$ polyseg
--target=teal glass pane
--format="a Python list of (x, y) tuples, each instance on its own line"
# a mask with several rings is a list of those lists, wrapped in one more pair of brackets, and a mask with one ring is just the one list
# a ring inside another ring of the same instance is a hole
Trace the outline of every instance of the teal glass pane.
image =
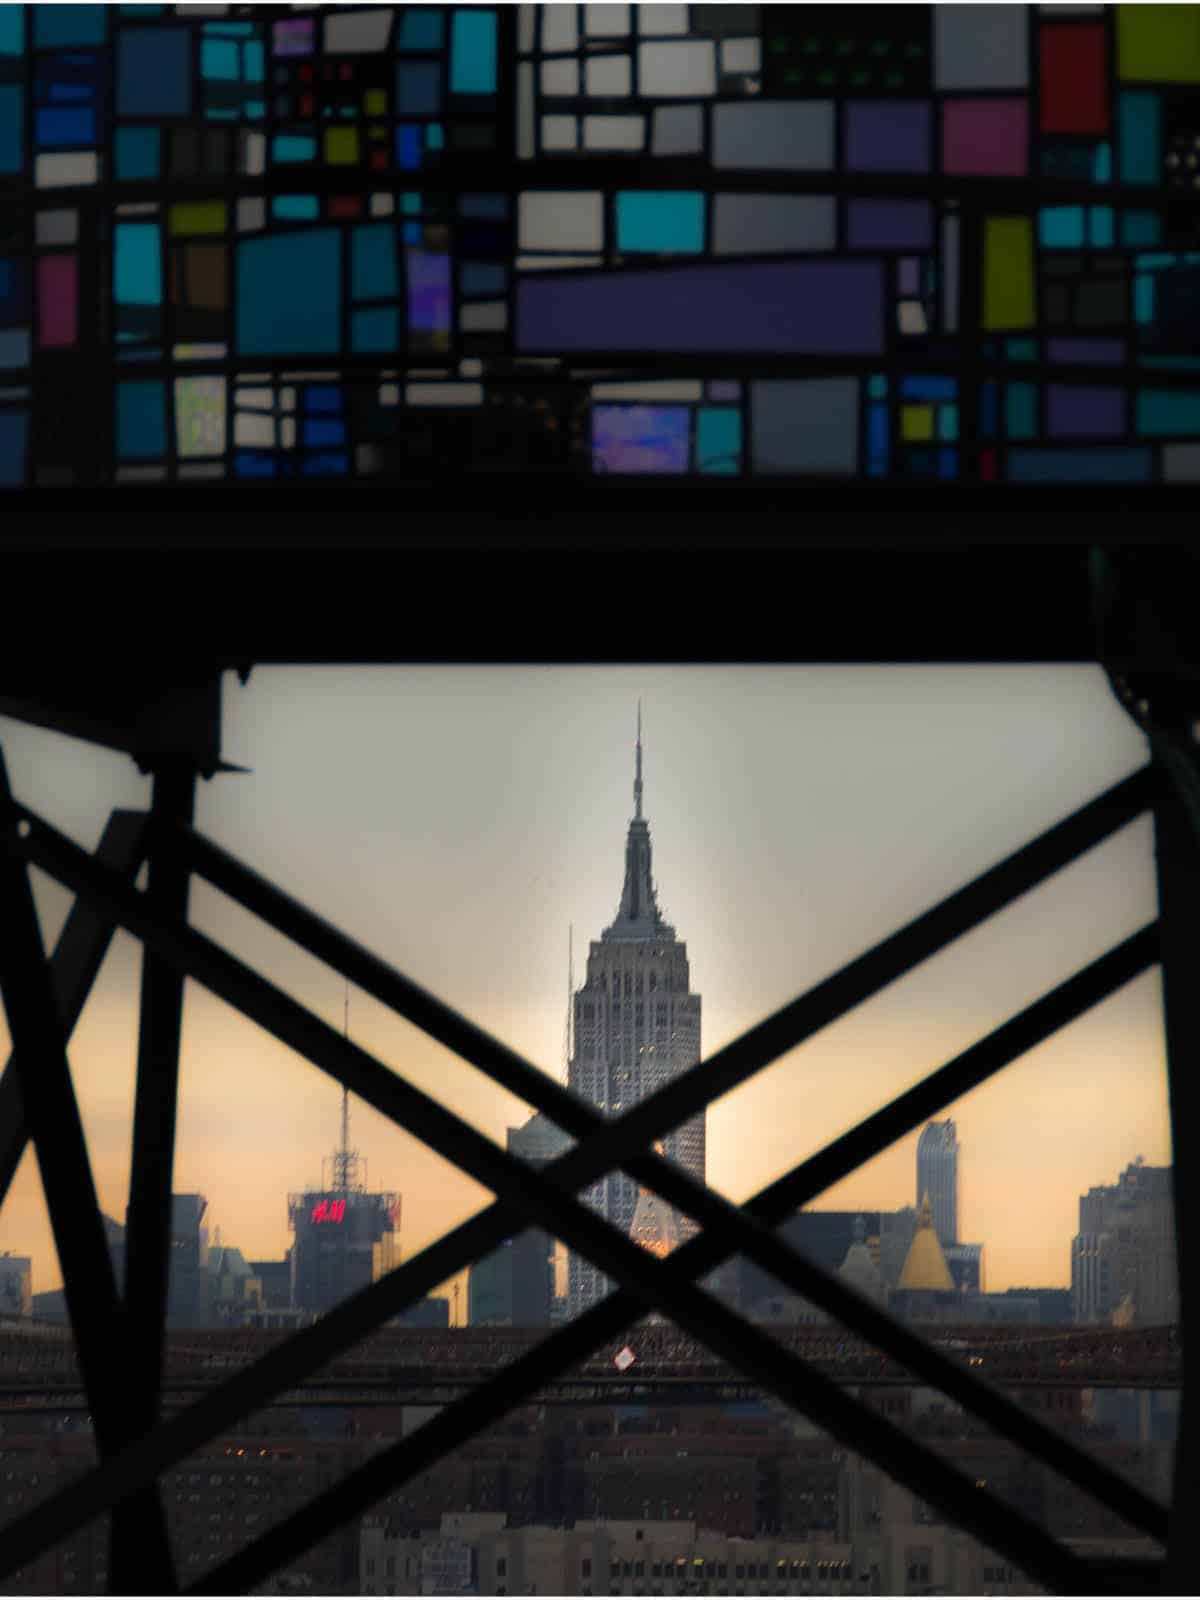
[(1036, 390), (1032, 384), (1015, 383), (1007, 385), (1006, 396), (1006, 428), (1009, 439), (1032, 439), (1036, 432)]
[(351, 322), (351, 338), (352, 348), (356, 353), (395, 352), (400, 345), (401, 333), (399, 311), (394, 307), (380, 307), (353, 311)]
[(0, 172), (15, 173), (22, 171), (23, 161), (23, 89), (18, 85), (0, 84)]
[(312, 195), (278, 196), (272, 202), (273, 215), (281, 220), (315, 220), (319, 218), (319, 203), (317, 197)]
[(157, 128), (125, 127), (117, 129), (115, 138), (116, 176), (121, 180), (155, 179), (159, 176), (160, 154), (160, 136)]
[(0, 55), (19, 55), (24, 49), (24, 6), (16, 4), (0, 5)]
[(1200, 435), (1200, 392), (1172, 391), (1140, 391), (1136, 399), (1136, 433), (1145, 436), (1159, 436), (1170, 435), (1191, 436)]
[(1011, 338), (1006, 341), (1005, 347), (1007, 359), (1014, 361), (1032, 361), (1037, 359), (1037, 345), (1036, 340), (1020, 338)]
[(958, 407), (954, 405), (942, 405), (938, 411), (938, 436), (941, 441), (956, 441), (958, 437)]
[(98, 45), (106, 41), (107, 7), (102, 4), (37, 4), (32, 7), (34, 24), (34, 40), (37, 47), (56, 47)]
[(496, 89), (497, 59), (497, 17), (493, 10), (480, 8), (470, 11), (459, 10), (454, 13), (451, 35), (451, 62), (450, 87), (453, 94), (494, 94)]
[(240, 65), (239, 46), (235, 43), (217, 39), (204, 39), (201, 46), (201, 73), (205, 79), (235, 81), (240, 77)]
[(161, 379), (119, 383), (117, 401), (117, 451), (120, 458), (141, 457), (162, 457), (166, 450), (166, 411), (165, 386)]
[(1157, 245), (1161, 243), (1161, 218), (1159, 213), (1135, 211), (1122, 213), (1121, 222), (1121, 245), (1137, 247)]
[(237, 355), (288, 354), (295, 352), (335, 353), (341, 349), (341, 312), (342, 296), (340, 230), (330, 228), (308, 232), (241, 240), (237, 244), (235, 343)]
[(1039, 238), (1042, 245), (1049, 248), (1063, 248), (1082, 247), (1084, 240), (1084, 208), (1079, 206), (1043, 208), (1039, 213)]
[(310, 136), (300, 135), (277, 135), (273, 141), (272, 148), (273, 160), (282, 163), (294, 163), (314, 160), (316, 155), (316, 140)]
[(1114, 213), (1111, 207), (1091, 207), (1089, 214), (1089, 242), (1093, 247), (1106, 248), (1114, 244)]
[(1134, 281), (1134, 311), (1135, 321), (1140, 324), (1146, 324), (1153, 321), (1154, 313), (1154, 279), (1148, 275), (1136, 275)]
[(396, 48), (401, 51), (439, 51), (443, 42), (443, 14), (437, 10), (406, 9), (403, 14)]
[(1161, 180), (1161, 108), (1159, 95), (1153, 92), (1125, 91), (1119, 95), (1118, 119), (1120, 176), (1122, 182), (1132, 184), (1158, 184)]
[(742, 449), (742, 428), (740, 411), (734, 407), (704, 407), (698, 412), (695, 451), (696, 467), (702, 473), (735, 474), (740, 470)]
[(358, 301), (393, 298), (399, 294), (395, 233), (393, 226), (387, 222), (354, 229), (352, 239), (351, 296)]
[(1092, 180), (1098, 183), (1106, 183), (1110, 181), (1112, 176), (1112, 149), (1108, 143), (1103, 143), (1095, 149), (1092, 158)]
[(162, 253), (159, 227), (152, 223), (118, 223), (115, 230), (114, 269), (114, 296), (117, 303), (123, 305), (162, 305)]
[(868, 381), (868, 393), (871, 398), (877, 399), (886, 397), (888, 390), (888, 381), (886, 377), (881, 375), (873, 375)]
[(623, 251), (700, 252), (705, 241), (705, 196), (699, 192), (677, 191), (625, 192), (617, 194), (617, 248)]

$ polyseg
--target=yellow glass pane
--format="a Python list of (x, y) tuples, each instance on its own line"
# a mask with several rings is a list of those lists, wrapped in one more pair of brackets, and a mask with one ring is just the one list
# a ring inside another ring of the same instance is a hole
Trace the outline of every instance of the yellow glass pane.
[(381, 142), (385, 140), (387, 131), (386, 126), (381, 124), (372, 124), (369, 129), (368, 137), (371, 142)]
[(359, 159), (359, 134), (355, 127), (327, 128), (325, 135), (325, 159), (330, 165), (355, 164)]
[(907, 405), (902, 407), (901, 414), (902, 439), (907, 442), (917, 442), (933, 440), (934, 435), (934, 408), (930, 405)]
[(387, 114), (387, 98), (386, 91), (381, 89), (369, 89), (365, 95), (365, 113), (370, 116)]
[(987, 330), (1023, 329), (1035, 324), (1035, 297), (1033, 224), (1029, 218), (989, 218), (985, 221), (983, 323)]
[(190, 236), (220, 234), (227, 230), (227, 207), (224, 201), (178, 203), (169, 208), (169, 230), (172, 236)]
[(1158, 81), (1170, 83), (1200, 83), (1200, 9), (1193, 5), (1122, 4), (1117, 6), (1117, 54), (1118, 76), (1125, 81)]

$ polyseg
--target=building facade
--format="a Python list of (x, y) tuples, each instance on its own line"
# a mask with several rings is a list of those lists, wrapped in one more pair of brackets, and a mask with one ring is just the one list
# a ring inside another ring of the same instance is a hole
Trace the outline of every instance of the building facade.
[(1094, 1186), (1079, 1202), (1079, 1231), (1072, 1242), (1072, 1311), (1076, 1323), (1107, 1322), (1124, 1305), (1133, 1321), (1142, 1326), (1166, 1325), (1178, 1321), (1179, 1307), (1171, 1167), (1146, 1167), (1139, 1158), (1122, 1172), (1115, 1185)]
[[(468, 1274), (468, 1319), (471, 1326), (549, 1327), (555, 1295), (554, 1239), (542, 1228), (526, 1229), (474, 1264)], [(507, 1130), (507, 1150), (537, 1168), (542, 1168), (564, 1153), (574, 1141), (543, 1114), (537, 1112), (526, 1124)]]
[(31, 1258), (16, 1256), (7, 1251), (0, 1254), (0, 1317), (11, 1318), (30, 1318), (33, 1311), (32, 1280), (32, 1265)]
[(918, 1140), (916, 1163), (916, 1203), (919, 1208), (927, 1193), (932, 1207), (934, 1228), (943, 1247), (958, 1244), (959, 1204), (958, 1144), (955, 1123), (949, 1120), (927, 1123)]
[[(627, 834), (624, 884), (616, 919), (589, 948), (585, 983), (573, 997), (573, 1050), (568, 1069), (569, 1086), (605, 1115), (615, 1117), (695, 1065), (701, 1057), (701, 998), (691, 992), (687, 949), (660, 912), (652, 874), (650, 829), (642, 814), (642, 750), (639, 721), (634, 790), (635, 812)], [(615, 1172), (584, 1191), (585, 1203), (627, 1234), (631, 1232), (640, 1187), (622, 1172)], [(706, 1171), (705, 1118), (703, 1112), (665, 1137), (664, 1153), (703, 1185)], [(570, 1252), (568, 1294), (570, 1315), (574, 1317), (605, 1296), (610, 1286), (608, 1278), (580, 1255)], [(678, 1219), (679, 1237), (684, 1241), (697, 1230), (690, 1218)]]

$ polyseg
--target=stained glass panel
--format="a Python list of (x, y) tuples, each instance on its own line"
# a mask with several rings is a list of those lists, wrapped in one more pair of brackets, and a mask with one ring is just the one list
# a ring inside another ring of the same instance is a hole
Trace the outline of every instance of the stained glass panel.
[(1200, 444), (1200, 6), (1192, 5), (555, 5), (3, 5), (0, 20), (0, 484), (11, 487), (342, 476), (386, 480), (483, 470), (1020, 484), (1196, 481)]

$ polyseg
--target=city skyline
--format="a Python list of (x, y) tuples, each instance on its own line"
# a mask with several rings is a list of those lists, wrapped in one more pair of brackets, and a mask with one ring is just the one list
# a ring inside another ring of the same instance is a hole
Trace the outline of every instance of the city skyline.
[[(610, 923), (628, 820), (633, 707), (640, 696), (647, 709), (647, 784), (664, 912), (687, 936), (694, 991), (705, 996), (705, 1055), (1141, 763), (1145, 747), (1095, 668), (572, 668), (257, 669), (246, 688), (226, 681), (224, 758), (256, 769), (199, 786), (197, 827), (561, 1079), (566, 931)], [(1155, 915), (1150, 826), (1143, 820), (709, 1110), (709, 1182), (739, 1201)], [(1157, 971), (1149, 973), (982, 1089), (938, 1113), (957, 1122), (963, 1154), (961, 1236), (987, 1244), (990, 1286), (1068, 1283), (1078, 1195), (1143, 1154), (1152, 1165), (1171, 1161)], [(207, 1194), (212, 1221), (250, 1258), (278, 1257), (286, 1247), (286, 1194), (306, 1187), (335, 1141), (339, 1086), (188, 984), (174, 1189)], [(124, 1219), (139, 961), (135, 942), (119, 934), (70, 1050), (103, 1210)], [(127, 759), (4, 720), (0, 732), (16, 794), (91, 849), (113, 804), (145, 805), (149, 787)], [(370, 1160), (370, 1186), (402, 1193), (404, 1259), (487, 1201), (486, 1192), (354, 1101), (354, 1143)], [(350, 1034), (498, 1141), (531, 1110), (354, 991)], [(343, 982), (199, 884), (191, 897), (193, 921), (341, 1029)], [(33, 1158), (28, 1154), (0, 1216), (0, 1248), (33, 1257), (36, 1293), (59, 1282)], [(828, 1209), (910, 1205), (916, 1133), (814, 1202)], [(47, 945), (58, 935), (68, 898), (34, 874)]]

